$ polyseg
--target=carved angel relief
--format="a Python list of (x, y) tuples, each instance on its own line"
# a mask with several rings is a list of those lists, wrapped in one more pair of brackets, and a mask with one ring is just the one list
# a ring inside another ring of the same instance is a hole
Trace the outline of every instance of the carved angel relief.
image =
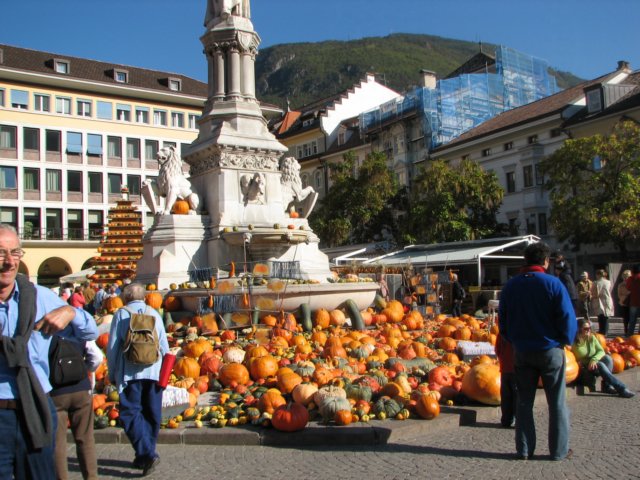
[(265, 205), (265, 190), (266, 180), (264, 174), (257, 172), (252, 174), (245, 174), (240, 177), (240, 182), (241, 192), (243, 195), (243, 201), (245, 206), (249, 204), (254, 204)]

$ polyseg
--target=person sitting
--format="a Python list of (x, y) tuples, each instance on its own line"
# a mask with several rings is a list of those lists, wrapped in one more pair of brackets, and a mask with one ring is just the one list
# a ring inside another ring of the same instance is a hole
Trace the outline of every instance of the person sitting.
[(600, 342), (596, 336), (592, 334), (591, 323), (588, 319), (580, 319), (578, 322), (578, 333), (572, 347), (572, 350), (580, 367), (580, 377), (583, 384), (588, 387), (590, 391), (595, 391), (595, 377), (599, 375), (602, 379), (601, 386), (601, 392), (609, 394), (617, 394), (624, 398), (631, 398), (636, 394), (630, 390), (612, 373), (613, 363), (612, 357), (606, 354)]

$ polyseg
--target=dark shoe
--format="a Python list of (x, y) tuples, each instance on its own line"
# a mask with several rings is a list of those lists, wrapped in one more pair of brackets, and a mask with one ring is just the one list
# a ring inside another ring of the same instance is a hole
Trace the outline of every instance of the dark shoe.
[(160, 458), (161, 457), (157, 456), (153, 458), (147, 461), (147, 462), (144, 466), (142, 476), (146, 476), (152, 473), (160, 462)]
[(534, 455), (532, 454), (521, 454), (517, 453), (515, 457), (517, 461), (518, 460), (525, 461), (532, 460), (534, 459)]
[(132, 463), (133, 467), (137, 469), (143, 469), (146, 463), (144, 459), (140, 457), (135, 457)]
[(614, 387), (610, 385), (603, 382), (601, 385), (601, 392), (607, 394), (616, 394), (618, 393)]
[(626, 388), (625, 388), (618, 392), (618, 395), (623, 398), (631, 398), (635, 396), (635, 392), (632, 391)]

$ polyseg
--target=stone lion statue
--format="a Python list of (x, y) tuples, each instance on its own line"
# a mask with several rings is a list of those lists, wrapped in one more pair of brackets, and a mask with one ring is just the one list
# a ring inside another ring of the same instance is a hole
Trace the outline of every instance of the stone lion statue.
[[(191, 184), (182, 171), (182, 161), (174, 146), (168, 146), (159, 150), (157, 154), (157, 159), (160, 167), (157, 181), (146, 180), (143, 189), (143, 193), (145, 200), (152, 211), (157, 214), (166, 215), (171, 213), (171, 209), (177, 199), (182, 199), (188, 202), (190, 207), (189, 214), (195, 214), (199, 204), (199, 199), (196, 193), (191, 189)], [(149, 190), (161, 197), (165, 198), (163, 209), (159, 209), (155, 202), (155, 197), (149, 194)]]
[(303, 188), (300, 173), (300, 163), (293, 157), (284, 157), (280, 165), (283, 202), (288, 213), (290, 210), (291, 206), (295, 206), (297, 210), (301, 212), (301, 217), (307, 218), (313, 209), (318, 198), (318, 194), (311, 185)]

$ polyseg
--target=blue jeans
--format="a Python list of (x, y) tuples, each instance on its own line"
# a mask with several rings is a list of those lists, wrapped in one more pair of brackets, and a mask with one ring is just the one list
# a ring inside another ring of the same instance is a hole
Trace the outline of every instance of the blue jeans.
[(612, 372), (613, 366), (613, 361), (610, 355), (605, 355), (601, 360), (597, 362), (597, 371), (593, 372), (588, 372), (585, 368), (586, 375), (600, 376), (604, 384), (607, 384), (613, 387), (618, 392), (626, 388), (626, 385), (619, 380)]
[(155, 380), (135, 380), (129, 382), (126, 387), (120, 395), (120, 414), (119, 418), (126, 434), (134, 448), (136, 459), (144, 461), (157, 457), (156, 447), (161, 421), (161, 409), (163, 388), (159, 387)]
[(627, 336), (631, 336), (635, 333), (635, 329), (638, 316), (640, 316), (640, 307), (629, 306), (629, 320), (627, 332)]
[(18, 410), (0, 409), (0, 479), (34, 479), (55, 480), (56, 476), (54, 457), (54, 437), (57, 425), (57, 418), (54, 404), (49, 397), (49, 406), (53, 421), (52, 443), (50, 447), (37, 450), (32, 449), (29, 444), (27, 428)]
[(536, 436), (533, 409), (538, 382), (541, 377), (547, 401), (549, 412), (549, 429), (548, 439), (550, 455), (553, 460), (560, 460), (566, 457), (568, 452), (570, 428), (569, 419), (569, 411), (566, 403), (565, 354), (563, 348), (553, 348), (545, 351), (529, 352), (515, 352), (515, 368), (518, 393), (518, 406), (516, 416), (516, 450), (519, 455), (532, 456), (536, 447)]

